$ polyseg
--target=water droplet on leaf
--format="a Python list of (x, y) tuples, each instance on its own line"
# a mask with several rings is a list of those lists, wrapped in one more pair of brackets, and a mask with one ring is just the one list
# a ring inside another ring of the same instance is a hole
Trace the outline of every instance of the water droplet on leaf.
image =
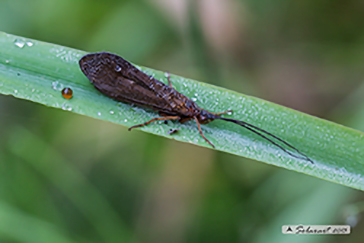
[(52, 81), (52, 88), (55, 90), (59, 90), (59, 91), (63, 89), (63, 84), (58, 81), (54, 81), (53, 83)]
[(17, 47), (22, 48), (24, 47), (25, 43), (24, 41), (20, 39), (16, 39), (14, 43)]
[(62, 106), (62, 108), (63, 110), (72, 111), (72, 106), (68, 103), (64, 103)]
[(66, 99), (71, 99), (73, 95), (73, 93), (72, 89), (67, 87), (67, 88), (62, 89), (62, 93), (61, 91), (63, 97)]

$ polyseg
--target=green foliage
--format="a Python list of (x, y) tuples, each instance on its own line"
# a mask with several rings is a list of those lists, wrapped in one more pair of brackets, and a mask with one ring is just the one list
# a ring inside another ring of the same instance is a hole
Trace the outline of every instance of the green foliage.
[[(314, 164), (290, 156), (265, 140), (238, 126), (221, 121), (215, 121), (202, 127), (205, 135), (215, 146), (217, 150), (253, 159), (303, 173), (351, 187), (363, 190), (364, 186), (362, 178), (364, 174), (363, 160), (364, 156), (364, 134), (360, 132), (331, 122), (314, 117), (256, 98), (244, 95), (219, 87), (172, 75), (171, 80), (174, 88), (192, 99), (201, 107), (214, 112), (219, 112), (230, 109), (235, 113), (228, 117), (248, 122), (274, 134), (293, 145), (313, 160)], [(129, 127), (146, 121), (156, 116), (155, 113), (130, 105), (117, 102), (99, 93), (90, 83), (80, 70), (78, 64), (78, 59), (86, 52), (2, 33), (0, 33), (0, 92), (46, 105)], [(157, 123), (141, 128), (143, 131), (165, 137), (206, 147), (210, 147), (199, 135), (194, 121), (183, 124), (169, 122), (169, 124)], [(163, 72), (145, 68), (140, 69), (162, 81), (167, 81)], [(71, 87), (74, 92), (74, 97), (66, 101), (61, 95), (62, 87)], [(178, 133), (171, 136), (167, 133), (169, 128), (182, 128)]]

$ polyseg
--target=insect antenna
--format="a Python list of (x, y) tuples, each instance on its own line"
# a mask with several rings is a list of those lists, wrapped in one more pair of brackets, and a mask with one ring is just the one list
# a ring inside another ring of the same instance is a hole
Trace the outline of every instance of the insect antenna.
[[(243, 121), (220, 117), (221, 116), (214, 115), (214, 119), (219, 119), (237, 124), (247, 129), (261, 137), (277, 147), (289, 155), (295, 158), (302, 159), (311, 162), (313, 165), (314, 163), (310, 158), (293, 146), (287, 142), (272, 134), (260, 128)], [(274, 139), (275, 139), (282, 143), (293, 150), (299, 154), (300, 155), (297, 155), (286, 149), (273, 140)]]

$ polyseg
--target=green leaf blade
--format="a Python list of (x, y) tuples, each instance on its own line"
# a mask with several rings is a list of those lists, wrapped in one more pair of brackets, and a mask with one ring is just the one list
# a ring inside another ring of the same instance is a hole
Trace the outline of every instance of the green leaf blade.
[[(245, 121), (265, 130), (288, 142), (310, 158), (314, 163), (292, 157), (267, 141), (238, 125), (222, 121), (214, 121), (201, 127), (205, 135), (215, 146), (217, 150), (246, 157), (310, 175), (358, 189), (364, 190), (364, 133), (321, 119), (257, 98), (245, 95), (219, 87), (172, 75), (171, 80), (174, 88), (196, 102), (200, 107), (213, 112), (219, 112), (230, 109), (235, 112), (231, 115), (223, 115), (229, 118)], [(114, 101), (98, 92), (79, 69), (78, 59), (87, 52), (6, 34), (0, 32), (0, 93), (17, 97), (46, 105), (129, 127), (149, 120), (157, 116), (154, 112), (130, 105)], [(166, 124), (156, 122), (140, 129), (160, 136), (211, 148), (200, 136), (195, 123), (191, 121), (183, 124), (176, 122), (170, 122)], [(167, 80), (163, 72), (145, 68), (140, 69), (167, 84)], [(62, 87), (71, 87), (74, 92), (74, 97), (68, 101), (61, 96)], [(179, 132), (170, 136), (167, 131), (172, 128), (182, 128)]]

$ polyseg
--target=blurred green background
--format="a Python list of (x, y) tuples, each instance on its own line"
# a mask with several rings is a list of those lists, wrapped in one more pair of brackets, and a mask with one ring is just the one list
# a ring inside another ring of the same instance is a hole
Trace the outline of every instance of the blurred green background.
[[(165, 139), (137, 131), (129, 132), (123, 127), (6, 96), (0, 95), (0, 242), (252, 242), (362, 242), (364, 222), (360, 221), (363, 197), (363, 192), (239, 157)], [(243, 93), (259, 97), (364, 131), (364, 84), (364, 2), (356, 0), (257, 1), (253, 0), (107, 0), (103, 1), (89, 0), (0, 0), (0, 31), (93, 52), (106, 51), (117, 53), (134, 63), (214, 84)], [(349, 224), (355, 225), (350, 236), (290, 236), (280, 233), (283, 224)]]

